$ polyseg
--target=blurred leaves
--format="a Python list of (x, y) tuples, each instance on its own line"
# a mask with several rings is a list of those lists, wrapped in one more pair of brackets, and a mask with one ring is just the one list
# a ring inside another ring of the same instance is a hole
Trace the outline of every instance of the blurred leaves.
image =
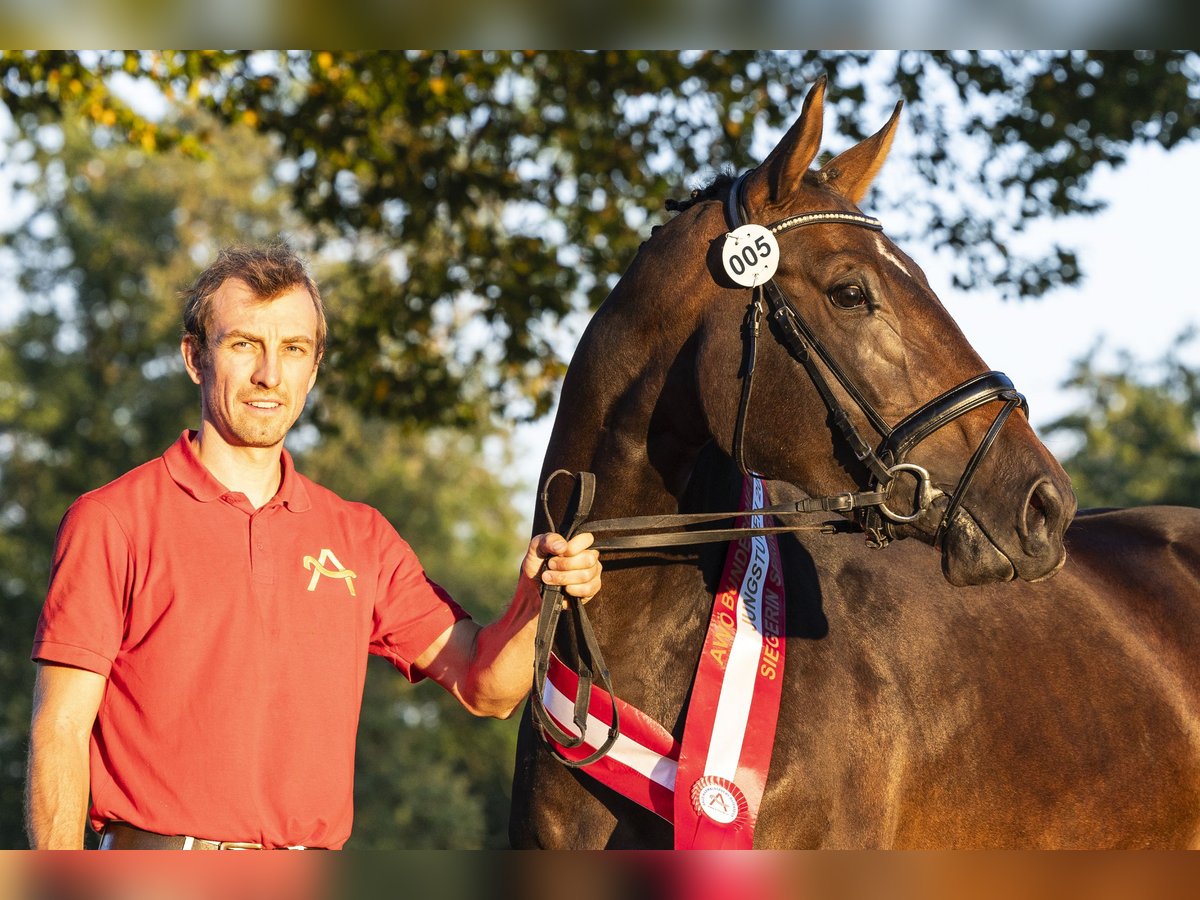
[(1080, 409), (1046, 426), (1047, 434), (1068, 434), (1077, 446), (1064, 461), (1082, 506), (1132, 506), (1154, 504), (1200, 505), (1200, 370), (1184, 362), (1184, 351), (1197, 340), (1194, 330), (1178, 337), (1163, 358), (1150, 365), (1139, 363), (1126, 353), (1119, 353), (1115, 368), (1102, 368), (1099, 363), (1100, 346), (1075, 364), (1075, 370), (1065, 386), (1077, 390), (1082, 396)]
[(915, 46), (1188, 46), (1193, 23), (1189, 8), (1177, 0), (1145, 0), (1136, 6), (1108, 3), (1073, 4), (1063, 7), (1047, 4), (999, 4), (976, 0), (949, 3), (933, 1), (903, 5), (901, 14), (886, 0), (863, 0), (850, 4), (716, 4), (699, 0), (614, 0), (605, 4), (519, 0), (501, 5), (485, 0), (456, 0), (435, 4), (386, 4), (355, 0), (333, 6), (309, 0), (225, 6), (215, 15), (210, 7), (185, 0), (96, 0), (66, 16), (56, 4), (11, 3), (0, 8), (0, 24), (8, 46), (157, 46), (177, 44), (202, 47), (257, 46), (343, 47), (382, 46), (549, 46), (553, 47), (726, 46), (827, 46), (880, 47)]
[(809, 83), (828, 73), (835, 132), (825, 142), (836, 150), (876, 129), (898, 96), (908, 102), (905, 152), (920, 180), (881, 186), (872, 211), (902, 207), (914, 233), (952, 251), (958, 286), (994, 285), (1010, 297), (1034, 297), (1082, 277), (1071, 247), (1018, 248), (1018, 236), (1031, 219), (1093, 211), (1102, 204), (1087, 189), (1096, 167), (1120, 165), (1135, 141), (1172, 145), (1197, 134), (1200, 78), (1196, 54), (1157, 51), (1055, 52), (547, 52), (339, 51), (234, 53), (165, 51), (152, 53), (6, 53), (0, 60), (0, 97), (25, 137), (78, 108), (101, 142), (122, 141), (203, 158), (211, 146), (212, 126), (197, 117), (142, 118), (123, 99), (132, 83), (268, 135), (279, 156), (273, 174), (285, 183), (296, 208), (315, 227), (317, 246), (348, 261), (356, 289), (328, 392), (359, 410), (413, 423), (466, 424), (496, 410), (510, 417), (535, 417), (547, 411), (564, 364), (553, 345), (554, 327), (571, 313), (595, 307), (627, 264), (669, 196), (678, 196), (723, 168), (739, 169), (757, 163), (764, 131), (790, 125)]

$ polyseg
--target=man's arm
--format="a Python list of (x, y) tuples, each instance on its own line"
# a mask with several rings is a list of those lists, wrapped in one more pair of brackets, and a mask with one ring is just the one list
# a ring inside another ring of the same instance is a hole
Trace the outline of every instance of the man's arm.
[(543, 534), (531, 540), (512, 601), (501, 618), (484, 628), (468, 618), (451, 625), (415, 662), (416, 667), (452, 693), (474, 715), (508, 718), (529, 692), (532, 684), (534, 642), (541, 602), (538, 581), (563, 587), (567, 593), (587, 601), (601, 589), (601, 567), (597, 551), (591, 549), (592, 534), (577, 534), (569, 543), (557, 534)]
[(26, 786), (26, 829), (31, 849), (82, 849), (89, 794), (89, 740), (106, 684), (106, 677), (90, 671), (67, 666), (39, 663), (35, 682), (29, 759)]

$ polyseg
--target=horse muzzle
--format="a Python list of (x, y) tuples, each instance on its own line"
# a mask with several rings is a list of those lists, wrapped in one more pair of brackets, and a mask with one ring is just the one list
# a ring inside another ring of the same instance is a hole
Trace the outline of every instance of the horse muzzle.
[[(971, 504), (961, 505), (954, 511), (952, 521), (944, 531), (940, 544), (943, 574), (949, 583), (958, 587), (1016, 580), (1036, 582), (1050, 578), (1062, 568), (1066, 559), (1064, 533), (1075, 513), (1075, 498), (1068, 488), (1066, 495), (1048, 478), (1040, 478), (1028, 491), (1021, 506), (1015, 513), (1015, 522), (999, 525), (972, 509)], [(943, 494), (935, 503), (935, 508), (949, 505)]]

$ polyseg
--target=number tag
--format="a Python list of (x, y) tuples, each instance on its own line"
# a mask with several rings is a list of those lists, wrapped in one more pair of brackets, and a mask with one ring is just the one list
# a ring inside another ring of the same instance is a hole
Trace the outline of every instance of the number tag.
[(764, 283), (772, 278), (778, 268), (779, 246), (772, 232), (761, 225), (747, 224), (727, 234), (722, 252), (722, 257), (725, 271), (734, 282), (745, 287), (752, 287)]

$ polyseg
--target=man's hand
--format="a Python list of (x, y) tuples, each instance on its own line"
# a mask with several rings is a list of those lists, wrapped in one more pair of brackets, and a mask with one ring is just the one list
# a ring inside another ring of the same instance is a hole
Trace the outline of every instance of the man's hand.
[(498, 620), (483, 628), (471, 619), (464, 619), (447, 629), (415, 662), (416, 667), (447, 689), (473, 714), (506, 718), (512, 714), (531, 689), (533, 670), (534, 641), (541, 604), (540, 584), (559, 586), (569, 595), (587, 602), (601, 589), (601, 567), (598, 551), (591, 549), (593, 535), (584, 532), (568, 541), (559, 534), (547, 533), (532, 538), (521, 566), (516, 590), (509, 606)]
[(591, 549), (594, 537), (589, 533), (578, 534), (569, 541), (555, 533), (545, 533), (532, 538), (521, 569), (527, 578), (547, 584), (562, 587), (565, 592), (586, 602), (600, 591), (602, 570), (598, 551)]

